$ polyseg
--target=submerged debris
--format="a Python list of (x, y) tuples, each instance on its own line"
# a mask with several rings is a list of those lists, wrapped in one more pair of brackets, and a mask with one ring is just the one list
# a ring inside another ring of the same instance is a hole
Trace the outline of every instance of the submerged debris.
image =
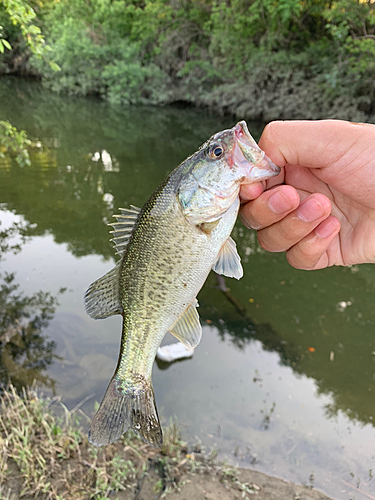
[(171, 344), (167, 345), (158, 348), (156, 356), (160, 360), (169, 363), (179, 360), (192, 357), (194, 353), (194, 348), (188, 347), (179, 342)]

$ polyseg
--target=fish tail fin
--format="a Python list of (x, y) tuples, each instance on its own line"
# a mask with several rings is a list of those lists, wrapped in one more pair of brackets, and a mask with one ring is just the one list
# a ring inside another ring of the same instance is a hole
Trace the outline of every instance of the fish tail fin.
[(155, 403), (154, 392), (151, 383), (146, 382), (141, 375), (137, 382), (124, 391), (119, 385), (115, 374), (108, 387), (99, 409), (93, 419), (90, 428), (88, 436), (91, 443), (96, 446), (101, 446), (109, 444), (120, 438), (120, 436), (130, 428), (140, 435), (143, 440), (155, 447), (161, 447), (163, 441), (161, 427)]

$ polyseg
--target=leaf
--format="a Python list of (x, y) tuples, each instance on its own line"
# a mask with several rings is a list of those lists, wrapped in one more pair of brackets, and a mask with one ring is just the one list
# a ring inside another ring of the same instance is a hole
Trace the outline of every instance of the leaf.
[(12, 48), (10, 44), (7, 40), (3, 39), (1, 41), (4, 46), (9, 50), (12, 50)]
[(50, 61), (49, 64), (52, 70), (56, 72), (61, 71), (61, 67), (56, 63), (52, 61)]

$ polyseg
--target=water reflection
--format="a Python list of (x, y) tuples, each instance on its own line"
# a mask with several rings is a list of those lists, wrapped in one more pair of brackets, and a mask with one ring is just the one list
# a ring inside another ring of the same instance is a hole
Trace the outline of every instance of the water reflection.
[[(368, 424), (374, 425), (374, 408), (370, 397), (375, 388), (375, 359), (373, 346), (375, 342), (373, 335), (372, 322), (364, 324), (361, 332), (358, 328), (334, 328), (329, 333), (329, 348), (325, 347), (326, 335), (317, 333), (311, 338), (306, 339), (298, 333), (298, 324), (294, 334), (287, 337), (282, 324), (276, 329), (271, 322), (257, 322), (254, 318), (254, 309), (248, 299), (249, 293), (231, 280), (226, 281), (233, 289), (229, 295), (220, 290), (213, 275), (211, 275), (206, 286), (199, 295), (200, 315), (203, 321), (215, 327), (221, 339), (228, 341), (238, 349), (243, 350), (255, 340), (261, 341), (265, 351), (278, 352), (280, 365), (292, 368), (295, 373), (300, 376), (304, 375), (315, 379), (318, 394), (326, 394), (332, 396), (332, 403), (324, 407), (327, 418), (336, 417), (340, 411), (345, 413), (349, 418)], [(353, 320), (350, 316), (350, 311), (346, 311), (345, 322), (350, 324)], [(364, 266), (362, 268), (367, 280), (371, 279)], [(245, 270), (244, 280), (252, 280)], [(318, 347), (309, 349), (311, 343)], [(357, 286), (362, 287), (362, 278)], [(335, 357), (330, 357), (331, 352), (335, 352)], [(336, 314), (336, 303), (332, 307)], [(372, 296), (367, 296), (369, 303)], [(253, 267), (249, 272), (254, 274)], [(270, 306), (270, 314), (272, 318), (272, 311)], [(354, 356), (353, 351), (359, 354)]]
[[(106, 226), (119, 206), (141, 205), (157, 185), (172, 168), (199, 146), (204, 139), (219, 128), (231, 125), (233, 120), (221, 122), (216, 118), (203, 119), (192, 111), (166, 110), (143, 108), (117, 111), (104, 103), (81, 99), (64, 99), (52, 93), (41, 93), (38, 85), (28, 85), (18, 81), (6, 80), (0, 87), (0, 100), (3, 115), (10, 116), (15, 125), (26, 129), (36, 146), (31, 153), (32, 167), (22, 168), (8, 158), (1, 166), (0, 198), (8, 210), (24, 216), (23, 237), (52, 234), (56, 243), (67, 243), (69, 251), (76, 256), (97, 254), (107, 259), (115, 256)], [(277, 290), (267, 290), (267, 321), (257, 317), (257, 311), (249, 305), (248, 298), (242, 299), (246, 286), (253, 290), (252, 295), (260, 294), (265, 285), (252, 286), (253, 264), (254, 260), (263, 274), (262, 280), (272, 281), (273, 276), (269, 276), (269, 255), (263, 257), (252, 234), (237, 228), (235, 236), (245, 264), (245, 276), (239, 284), (230, 281), (232, 301), (220, 296), (220, 292), (211, 293), (216, 284), (211, 282), (202, 292), (209, 309), (200, 311), (203, 320), (213, 321), (222, 339), (229, 338), (233, 345), (241, 349), (253, 339), (261, 340), (266, 350), (277, 352), (283, 365), (292, 367), (294, 371), (314, 378), (321, 392), (333, 394), (334, 402), (327, 411), (327, 415), (335, 415), (341, 408), (348, 416), (371, 423), (372, 407), (368, 402), (368, 393), (374, 386), (374, 357), (365, 353), (373, 350), (368, 341), (355, 344), (362, 363), (356, 362), (351, 348), (344, 347), (353, 343), (352, 330), (337, 327), (332, 309), (319, 316), (318, 325), (310, 326), (306, 303), (299, 303), (294, 294), (295, 307), (287, 306), (290, 317), (276, 317), (278, 301), (287, 299), (291, 284), (297, 290), (292, 269), (287, 271), (292, 278), (280, 280)], [(332, 284), (322, 278), (318, 293), (329, 295), (335, 278), (342, 290), (343, 276), (336, 273)], [(349, 322), (361, 322), (355, 302), (342, 313)], [(323, 356), (322, 346), (329, 338), (330, 350), (336, 353), (335, 363), (329, 363)], [(312, 357), (304, 345), (308, 336), (307, 343), (319, 343), (319, 348)], [(354, 276), (355, 282), (368, 279), (367, 272), (359, 272)], [(275, 257), (276, 265), (286, 271), (282, 257)], [(251, 129), (254, 135), (259, 137), (260, 125), (252, 124)], [(368, 324), (363, 324), (363, 330), (368, 340)], [(285, 332), (285, 326), (292, 318), (294, 323), (289, 325), (289, 332)], [(305, 297), (307, 302), (313, 300), (311, 294)], [(342, 301), (338, 297), (335, 307)], [(301, 282), (301, 290), (307, 286)], [(372, 306), (366, 313), (372, 314)], [(330, 324), (327, 336), (327, 320)]]
[[(20, 290), (20, 286), (16, 282), (15, 273), (1, 272), (0, 277), (0, 384), (11, 382), (17, 390), (35, 383), (54, 390), (55, 382), (46, 371), (57, 357), (55, 353), (56, 344), (53, 340), (49, 340), (42, 334), (52, 319), (58, 303), (56, 298), (50, 294), (40, 291), (31, 295), (26, 295)], [(0, 262), (5, 256), (8, 252), (15, 253), (19, 252), (25, 239), (25, 227), (17, 222), (0, 232)], [(13, 240), (18, 235), (18, 241)]]
[[(113, 254), (105, 224), (111, 219), (114, 209), (126, 205), (143, 203), (168, 172), (199, 146), (207, 135), (207, 123), (203, 123), (193, 113), (182, 118), (180, 110), (140, 109), (136, 113), (131, 109), (118, 112), (104, 103), (79, 99), (62, 99), (59, 95), (39, 92), (38, 86), (24, 84), (18, 80), (5, 80), (0, 87), (1, 114), (5, 116), (11, 116), (15, 126), (25, 129), (36, 146), (31, 152), (32, 166), (24, 170), (9, 158), (2, 162), (2, 181), (0, 185), (0, 199), (5, 202), (8, 209), (24, 215), (26, 220), (36, 226), (33, 231), (28, 227), (27, 234), (40, 235), (53, 231), (56, 243), (67, 242), (72, 253), (77, 256), (98, 254), (108, 258)], [(212, 132), (217, 131), (217, 120), (212, 119)]]
[[(0, 84), (0, 114), (28, 133), (35, 145), (31, 152), (32, 166), (22, 169), (9, 158), (0, 163), (0, 199), (4, 208), (21, 215), (23, 223), (12, 230), (17, 240), (0, 241), (1, 251), (19, 251), (23, 245), (22, 259), (7, 269), (35, 280), (35, 288), (13, 288), (16, 280), (3, 274), (4, 314), (9, 316), (9, 326), (0, 330), (1, 378), (6, 379), (4, 365), (22, 385), (35, 376), (52, 387), (51, 372), (60, 383), (59, 390), (73, 406), (95, 390), (99, 401), (116, 364), (121, 327), (119, 317), (93, 323), (83, 312), (82, 296), (89, 283), (110, 269), (114, 255), (106, 224), (119, 207), (140, 206), (170, 170), (199, 146), (212, 132), (234, 124), (232, 119), (223, 120), (199, 114), (191, 110), (139, 108), (116, 110), (104, 103), (86, 99), (68, 99), (40, 90), (40, 86), (5, 80)], [(358, 265), (347, 269), (330, 269), (319, 272), (304, 272), (291, 269), (283, 256), (266, 254), (257, 246), (255, 234), (237, 225), (234, 235), (244, 266), (244, 279), (224, 281), (230, 292), (223, 294), (213, 273), (199, 295), (199, 311), (205, 333), (193, 359), (177, 363), (162, 373), (153, 370), (158, 401), (191, 423), (192, 435), (204, 426), (203, 432), (212, 432), (211, 423), (223, 425), (224, 443), (242, 439), (265, 451), (269, 472), (274, 473), (273, 463), (292, 464), (285, 476), (295, 479), (294, 470), (300, 464), (307, 469), (314, 459), (324, 472), (333, 463), (346, 463), (342, 453), (355, 456), (358, 441), (366, 448), (369, 434), (361, 434), (364, 424), (374, 425), (375, 355), (373, 295), (375, 291), (375, 267)], [(62, 305), (51, 323), (57, 303), (48, 295), (34, 295), (39, 288), (50, 290), (65, 285), (70, 289), (61, 299)], [(352, 419), (357, 438), (350, 451), (343, 451), (342, 444), (347, 422), (343, 414)], [(261, 125), (250, 124), (253, 136), (259, 136)], [(65, 358), (63, 363), (53, 363), (56, 351)], [(305, 409), (305, 398), (315, 407), (314, 414)], [(342, 423), (337, 436), (331, 437), (337, 421)], [(48, 322), (52, 340), (48, 340), (45, 333)], [(252, 465), (253, 450), (246, 460)], [(372, 456), (367, 450), (359, 458)], [(18, 301), (17, 312), (11, 308)], [(189, 395), (185, 398), (181, 388)]]

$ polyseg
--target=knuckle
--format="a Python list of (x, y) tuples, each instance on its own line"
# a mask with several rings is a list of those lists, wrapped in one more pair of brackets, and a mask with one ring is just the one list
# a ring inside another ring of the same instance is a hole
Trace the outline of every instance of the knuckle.
[(322, 252), (315, 249), (312, 245), (300, 244), (296, 244), (287, 254), (287, 259), (290, 264), (294, 267), (301, 269), (312, 269), (315, 265), (321, 256)]
[(277, 225), (277, 227), (275, 224), (275, 231), (277, 228), (278, 240), (286, 242), (290, 242), (289, 248), (291, 246), (295, 243), (295, 242), (292, 233), (290, 229), (289, 220), (290, 219), (285, 219), (280, 221)]
[(313, 266), (310, 265), (306, 262), (301, 262), (296, 256), (293, 252), (289, 251), (286, 254), (286, 258), (289, 264), (293, 267), (297, 269), (306, 270), (311, 270)]
[(262, 226), (254, 220), (254, 218), (248, 213), (247, 212), (246, 217), (243, 212), (240, 215), (241, 222), (242, 222), (245, 227), (256, 230), (260, 229)]
[(318, 259), (316, 258), (319, 258), (321, 252), (317, 252), (312, 245), (301, 244), (297, 244), (295, 247), (295, 251), (299, 256), (299, 257), (305, 261), (314, 261)]
[(270, 252), (282, 252), (286, 250), (285, 246), (283, 246), (276, 241), (269, 237), (268, 231), (264, 230), (260, 231), (258, 231), (257, 235), (259, 244), (260, 244), (263, 249)]
[(263, 231), (258, 231), (257, 234), (258, 241), (260, 245), (264, 250), (272, 252), (273, 251), (275, 251), (268, 245), (267, 238), (265, 238)]

